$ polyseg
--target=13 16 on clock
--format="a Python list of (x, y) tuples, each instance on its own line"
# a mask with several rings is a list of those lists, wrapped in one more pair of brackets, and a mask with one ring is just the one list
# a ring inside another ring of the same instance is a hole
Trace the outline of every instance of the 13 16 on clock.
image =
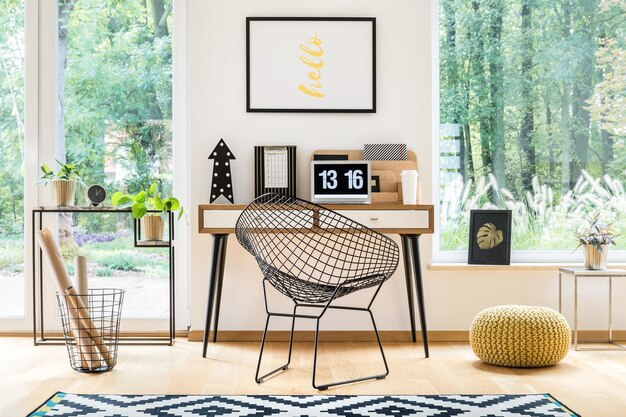
[(321, 203), (352, 203), (359, 204), (370, 203), (371, 199), (371, 195), (370, 191), (371, 185), (371, 169), (369, 161), (353, 161), (345, 160), (343, 161), (312, 161), (311, 166), (311, 201)]

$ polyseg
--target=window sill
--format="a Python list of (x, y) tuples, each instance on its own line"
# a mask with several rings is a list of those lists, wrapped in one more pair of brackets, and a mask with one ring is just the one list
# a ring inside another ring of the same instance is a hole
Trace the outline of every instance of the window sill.
[[(426, 268), (430, 271), (504, 271), (556, 271), (560, 268), (583, 267), (582, 263), (513, 263), (509, 265), (478, 265), (463, 263), (432, 263)], [(626, 269), (626, 264), (622, 263), (610, 263), (609, 267), (613, 268)]]

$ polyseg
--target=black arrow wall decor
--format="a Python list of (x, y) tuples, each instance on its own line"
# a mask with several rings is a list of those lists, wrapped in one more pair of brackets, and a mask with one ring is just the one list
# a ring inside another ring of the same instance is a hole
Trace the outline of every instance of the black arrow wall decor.
[(213, 203), (221, 194), (232, 203), (234, 203), (230, 160), (236, 159), (222, 138), (211, 153), (208, 159), (213, 159), (213, 168), (212, 183), (210, 191), (210, 203)]

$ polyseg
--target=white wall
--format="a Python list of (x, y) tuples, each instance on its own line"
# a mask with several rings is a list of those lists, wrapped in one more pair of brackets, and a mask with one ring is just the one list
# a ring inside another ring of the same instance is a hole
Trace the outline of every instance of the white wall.
[[(232, 163), (236, 203), (249, 202), (253, 197), (253, 145), (294, 144), (298, 146), (299, 194), (304, 197), (309, 195), (308, 160), (315, 149), (360, 149), (364, 143), (388, 140), (407, 143), (417, 154), (421, 173), (424, 202), (432, 201), (432, 110), (432, 14), (430, 0), (318, 0), (314, 2), (295, 0), (190, 0), (187, 4), (187, 107), (188, 137), (190, 141), (191, 207), (208, 202), (211, 164), (207, 157), (220, 138), (224, 138), (237, 159)], [(245, 20), (246, 16), (373, 16), (377, 18), (377, 53), (378, 111), (374, 114), (282, 114), (245, 113)], [(498, 304), (515, 303), (558, 307), (558, 286), (555, 271), (432, 272), (425, 269), (431, 258), (431, 237), (423, 237), (422, 246), (428, 324), (430, 330), (467, 330), (474, 315), (484, 308)], [(230, 237), (219, 329), (241, 330), (262, 329), (264, 321), (260, 272), (253, 259)], [(203, 329), (212, 237), (196, 233), (198, 218), (192, 219), (190, 304), (192, 329)], [(379, 327), (383, 329), (409, 329), (404, 280), (401, 269), (383, 288), (374, 307)], [(600, 328), (605, 322), (605, 284), (591, 283), (587, 307), (581, 312), (590, 319), (581, 321), (581, 328)], [(346, 317), (347, 321), (326, 320), (323, 325), (327, 329), (352, 329), (367, 328), (367, 321)], [(616, 309), (616, 328), (626, 328), (626, 306), (617, 304)], [(625, 295), (625, 286), (615, 283), (616, 294)]]

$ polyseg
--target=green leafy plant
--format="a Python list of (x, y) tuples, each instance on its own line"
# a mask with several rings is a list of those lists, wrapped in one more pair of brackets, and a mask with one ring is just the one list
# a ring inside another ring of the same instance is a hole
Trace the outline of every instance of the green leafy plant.
[(114, 272), (114, 270), (108, 267), (101, 267), (96, 270), (96, 276), (101, 277), (109, 277), (113, 276)]
[(53, 180), (74, 181), (78, 183), (83, 184), (82, 178), (80, 172), (80, 164), (68, 163), (63, 163), (55, 159), (55, 160), (60, 167), (57, 173), (53, 170), (45, 163), (40, 166), (42, 173), (37, 182), (37, 184), (42, 184), (44, 185)]
[(578, 229), (576, 234), (579, 244), (577, 248), (583, 245), (593, 245), (598, 251), (602, 252), (602, 245), (611, 244), (615, 244), (615, 238), (618, 237), (613, 230), (611, 224), (604, 223), (600, 221), (600, 211), (597, 211), (587, 219), (588, 224)]
[[(115, 192), (112, 196), (112, 205), (121, 208), (131, 207), (134, 219), (139, 219), (146, 215), (158, 215), (167, 212), (179, 212), (178, 219), (182, 217), (184, 213), (184, 209), (180, 204), (179, 200), (173, 197), (164, 197), (160, 190), (157, 182), (153, 182), (147, 191), (143, 190), (134, 195), (126, 194), (119, 191)], [(150, 213), (151, 210), (159, 213)]]
[(124, 271), (139, 271), (140, 267), (147, 262), (143, 258), (131, 252), (126, 254), (124, 251), (113, 251), (115, 252), (98, 257), (97, 262), (100, 266), (113, 270)]

